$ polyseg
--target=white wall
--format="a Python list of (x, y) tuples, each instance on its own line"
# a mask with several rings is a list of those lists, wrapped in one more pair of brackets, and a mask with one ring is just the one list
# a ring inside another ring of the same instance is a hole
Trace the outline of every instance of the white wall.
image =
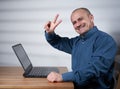
[[(77, 35), (74, 30), (70, 21), (70, 16), (72, 11), (77, 8), (80, 7), (86, 7), (90, 9), (90, 10), (93, 14), (95, 18), (95, 24), (102, 30), (111, 34), (112, 33), (119, 35), (120, 30), (119, 32), (120, 26), (119, 24), (120, 20), (120, 1), (118, 0), (0, 0), (0, 66), (20, 66), (20, 64), (11, 47), (13, 45), (18, 43), (22, 43), (28, 55), (34, 66), (38, 66), (40, 65), (47, 66), (45, 65), (52, 66), (67, 66), (70, 71), (71, 69), (71, 57), (70, 55), (52, 48), (46, 41), (44, 35), (44, 25), (48, 20), (52, 20), (56, 14), (60, 14), (59, 18), (63, 20), (63, 21), (56, 30), (56, 33), (60, 34), (62, 36), (67, 36), (71, 38), (72, 37)], [(120, 40), (117, 40), (117, 42), (120, 41)]]

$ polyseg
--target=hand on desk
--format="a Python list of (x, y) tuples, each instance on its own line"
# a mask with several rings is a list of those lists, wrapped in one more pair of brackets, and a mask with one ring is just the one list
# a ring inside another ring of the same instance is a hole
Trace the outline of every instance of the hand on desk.
[(62, 76), (61, 74), (55, 72), (51, 72), (47, 77), (48, 81), (53, 82), (62, 82), (63, 81)]

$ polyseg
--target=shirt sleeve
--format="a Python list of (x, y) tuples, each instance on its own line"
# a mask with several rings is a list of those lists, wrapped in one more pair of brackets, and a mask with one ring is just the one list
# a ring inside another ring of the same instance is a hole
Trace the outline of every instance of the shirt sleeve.
[(99, 38), (96, 42), (94, 47), (94, 51), (92, 55), (90, 60), (91, 60), (87, 65), (81, 68), (79, 68), (75, 70), (72, 72), (70, 72), (62, 74), (63, 80), (66, 81), (73, 81), (80, 85), (82, 85), (86, 84), (87, 81), (92, 78), (96, 78), (97, 79), (104, 75), (106, 75), (107, 77), (107, 75), (110, 71), (111, 67), (114, 62), (114, 58), (116, 53), (117, 47), (115, 42), (112, 38), (108, 37), (101, 37), (103, 38)]
[(63, 51), (67, 53), (71, 54), (72, 50), (72, 42), (73, 44), (72, 40), (71, 40), (67, 37), (60, 37), (60, 36), (55, 34), (55, 33), (48, 34), (46, 31), (45, 34), (46, 39), (50, 45), (57, 49), (61, 51)]

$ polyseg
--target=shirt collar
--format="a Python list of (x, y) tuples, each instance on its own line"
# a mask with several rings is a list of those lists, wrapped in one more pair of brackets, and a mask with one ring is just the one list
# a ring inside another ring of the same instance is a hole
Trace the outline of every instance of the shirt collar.
[(96, 26), (93, 26), (93, 28), (91, 28), (88, 32), (83, 35), (80, 35), (81, 39), (85, 39), (84, 40), (90, 37), (98, 30)]

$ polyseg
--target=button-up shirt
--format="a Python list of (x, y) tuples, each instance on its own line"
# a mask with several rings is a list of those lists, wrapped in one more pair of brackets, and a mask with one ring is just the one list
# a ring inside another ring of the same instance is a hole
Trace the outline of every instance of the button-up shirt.
[(88, 31), (88, 32), (83, 35), (80, 35), (73, 38), (63, 37), (61, 37), (55, 33), (49, 34), (45, 32), (45, 35), (47, 40), (53, 47), (65, 52), (71, 54), (72, 62), (72, 70), (71, 72), (67, 72), (62, 74), (63, 81), (73, 81), (76, 85), (81, 86), (87, 86), (87, 84), (96, 83), (99, 85), (94, 89), (102, 88), (100, 89), (109, 89), (109, 88), (111, 84), (113, 71), (113, 67), (114, 59), (117, 49), (117, 48), (116, 44), (114, 40), (111, 36), (106, 33), (99, 30), (98, 29), (95, 25), (93, 28)]

